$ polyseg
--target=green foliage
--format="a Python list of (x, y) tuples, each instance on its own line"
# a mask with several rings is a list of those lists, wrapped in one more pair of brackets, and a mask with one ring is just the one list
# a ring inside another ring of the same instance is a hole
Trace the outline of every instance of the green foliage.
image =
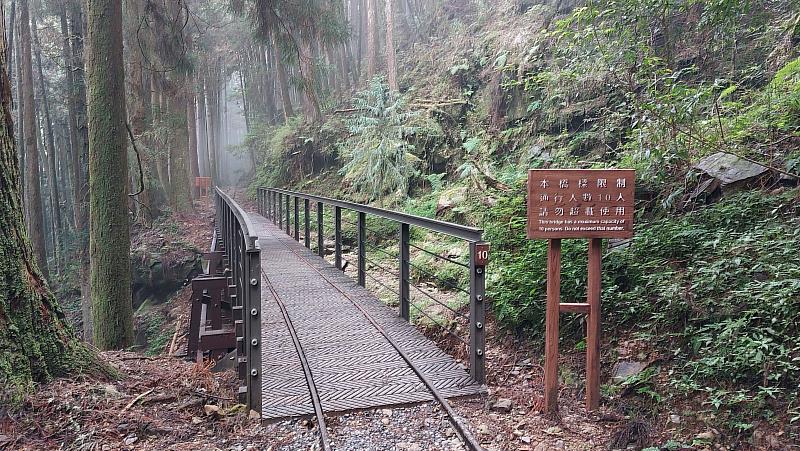
[[(768, 197), (759, 191), (728, 197), (720, 203), (683, 216), (666, 218), (640, 224), (630, 247), (615, 249), (604, 256), (603, 298), (605, 323), (612, 328), (634, 328), (645, 340), (673, 350), (674, 384), (687, 391), (709, 393), (712, 407), (753, 405), (775, 396), (796, 396), (800, 380), (800, 345), (795, 338), (800, 317), (800, 215), (794, 194)], [(488, 287), (499, 320), (506, 326), (526, 329), (536, 334), (543, 333), (546, 275), (546, 251), (544, 242), (525, 240), (525, 204), (522, 196), (502, 197), (491, 212), (487, 228), (487, 239), (493, 242), (493, 260)], [(563, 242), (562, 273), (562, 295), (565, 301), (579, 301), (585, 295), (586, 245), (580, 239)], [(642, 394), (655, 398), (659, 394), (639, 382), (634, 387)], [(752, 388), (753, 392), (721, 390), (731, 384)], [(567, 331), (575, 330), (575, 323), (566, 323)]]
[(354, 99), (354, 106), (360, 112), (346, 122), (352, 137), (341, 145), (341, 156), (345, 162), (341, 172), (357, 191), (374, 201), (389, 193), (401, 200), (407, 195), (411, 178), (418, 173), (416, 167), (419, 160), (411, 151), (415, 148), (411, 142), (418, 128), (410, 124), (418, 113), (408, 110), (405, 99), (389, 89), (379, 77), (371, 82), (369, 89), (358, 94)]
[[(800, 251), (800, 231), (797, 206), (790, 196), (769, 197), (757, 192), (739, 195), (714, 206), (677, 218), (659, 220), (641, 227), (630, 249), (612, 253), (607, 260), (606, 268), (614, 282), (604, 290), (607, 319), (618, 325), (634, 325), (646, 337), (672, 349), (675, 369), (673, 384), (689, 393), (702, 392), (709, 396), (708, 404), (714, 408), (767, 408), (765, 400), (779, 396), (797, 396), (800, 371), (800, 346), (794, 338), (800, 318), (800, 264), (796, 257)], [(730, 390), (731, 384), (749, 389)]]
[[(539, 336), (543, 333), (546, 286), (547, 245), (545, 241), (526, 239), (526, 205), (524, 196), (520, 193), (500, 197), (486, 218), (485, 239), (492, 243), (492, 263), (488, 271), (487, 289), (499, 321), (507, 327), (524, 329)], [(562, 297), (565, 302), (576, 302), (585, 297), (587, 246), (582, 240), (569, 240), (562, 243)], [(568, 332), (577, 332), (578, 321), (571, 319), (561, 327)]]
[(281, 126), (273, 127), (264, 125), (252, 127), (245, 139), (244, 145), (254, 150), (259, 156), (259, 160), (264, 162), (256, 174), (252, 187), (281, 186), (288, 181), (289, 169), (289, 150), (293, 147), (292, 142), (299, 135), (302, 122), (302, 117), (294, 117)]

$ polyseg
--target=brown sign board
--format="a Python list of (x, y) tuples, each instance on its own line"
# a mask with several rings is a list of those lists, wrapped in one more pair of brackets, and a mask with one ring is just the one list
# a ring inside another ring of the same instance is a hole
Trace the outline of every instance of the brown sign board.
[(528, 239), (593, 238), (631, 238), (633, 234), (635, 175), (635, 170), (629, 169), (531, 169), (528, 178)]

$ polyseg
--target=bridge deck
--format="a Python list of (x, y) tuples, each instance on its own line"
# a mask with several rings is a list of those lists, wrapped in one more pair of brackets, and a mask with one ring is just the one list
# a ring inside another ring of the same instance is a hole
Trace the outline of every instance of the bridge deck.
[(314, 410), (299, 354), (295, 347), (278, 301), (282, 302), (306, 357), (324, 412), (334, 412), (427, 401), (433, 398), (420, 379), (399, 353), (356, 306), (360, 306), (399, 345), (414, 364), (447, 398), (485, 393), (485, 388), (475, 383), (463, 367), (368, 291), (258, 214), (249, 213), (258, 233), (262, 259), (263, 347), (263, 419), (272, 419), (313, 414)]

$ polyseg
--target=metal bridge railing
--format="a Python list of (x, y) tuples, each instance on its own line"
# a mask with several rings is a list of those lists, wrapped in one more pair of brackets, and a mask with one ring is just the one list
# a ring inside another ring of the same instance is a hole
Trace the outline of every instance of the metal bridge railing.
[[(482, 241), (482, 230), (475, 228), (325, 197), (273, 188), (260, 188), (257, 192), (258, 213), (272, 221), (297, 241), (301, 241), (301, 202), (302, 206), (302, 237), (306, 247), (312, 249), (312, 208), (316, 210), (316, 246), (319, 257), (325, 257), (324, 213), (326, 206), (333, 209), (334, 266), (344, 271), (343, 262), (352, 263), (343, 258), (343, 222), (355, 226), (357, 248), (356, 253), (357, 283), (365, 288), (367, 277), (383, 288), (398, 296), (400, 316), (409, 321), (411, 306), (434, 322), (438, 322), (413, 301), (411, 288), (415, 288), (414, 294), (424, 295), (426, 302), (434, 302), (469, 322), (469, 336), (466, 340), (445, 327), (448, 332), (464, 344), (468, 351), (470, 374), (478, 383), (485, 384), (485, 267), (488, 262), (489, 244)], [(469, 299), (469, 314), (465, 315), (426, 291), (412, 284), (412, 271), (429, 277), (433, 275), (411, 262), (411, 248), (428, 254), (443, 264), (458, 265), (468, 272), (468, 287), (451, 286), (453, 290), (465, 293)], [(466, 241), (469, 245), (469, 262), (462, 262), (412, 244), (411, 227), (418, 227)], [(367, 216), (382, 218), (398, 224), (398, 234), (399, 248), (396, 254), (390, 254), (367, 241)], [(397, 271), (393, 271), (367, 258), (368, 248), (397, 259), (398, 266)], [(374, 268), (396, 278), (400, 284), (395, 290), (367, 272), (367, 261)], [(355, 221), (350, 222), (343, 219), (343, 211), (356, 214)]]
[(235, 326), (238, 373), (242, 384), (239, 389), (239, 399), (250, 409), (260, 413), (262, 392), (261, 379), (261, 270), (260, 249), (256, 232), (247, 214), (238, 204), (219, 188), (215, 188), (216, 216), (224, 253), (225, 272), (228, 277), (229, 294), (231, 299), (232, 313)]

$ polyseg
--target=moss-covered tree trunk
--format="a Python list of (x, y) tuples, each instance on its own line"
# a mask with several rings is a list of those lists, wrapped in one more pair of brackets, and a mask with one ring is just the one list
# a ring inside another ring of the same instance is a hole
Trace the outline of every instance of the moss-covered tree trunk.
[(277, 45), (274, 35), (272, 38), (272, 52), (273, 60), (277, 75), (278, 87), (280, 93), (282, 108), (284, 115), (284, 121), (287, 122), (294, 114), (289, 87), (288, 75), (286, 70), (286, 66), (281, 57), (281, 53)]
[(133, 340), (129, 223), (127, 190), (128, 172), (122, 29), (122, 6), (119, 0), (87, 0), (87, 56), (86, 60), (89, 143), (90, 247), (90, 263), (95, 345), (102, 349), (118, 349), (131, 345)]
[(168, 102), (174, 133), (170, 134), (169, 155), (169, 176), (171, 187), (170, 203), (174, 212), (184, 213), (192, 210), (192, 201), (189, 178), (190, 171), (189, 166), (189, 144), (185, 87), (186, 77), (180, 76), (177, 81), (175, 88), (171, 91), (172, 95)]
[(23, 396), (34, 384), (76, 370), (86, 369), (101, 370), (95, 357), (79, 341), (65, 322), (64, 317), (54, 297), (48, 288), (35, 259), (33, 249), (25, 228), (21, 192), (20, 170), (16, 153), (11, 110), (11, 87), (7, 73), (6, 46), (2, 38), (5, 34), (5, 22), (0, 8), (0, 106), (0, 405), (20, 404)]
[[(88, 245), (87, 223), (88, 219), (87, 208), (88, 189), (86, 167), (88, 151), (85, 127), (85, 91), (83, 83), (82, 16), (80, 5), (65, 1), (60, 4), (59, 15), (62, 38), (62, 55), (65, 63), (64, 68), (68, 96), (67, 105), (69, 136), (71, 156), (73, 215), (73, 223), (77, 238), (77, 255), (79, 262), (79, 280), (81, 295), (81, 303), (84, 341), (92, 341), (92, 321), (89, 276)], [(68, 21), (68, 11), (71, 22), (71, 27)]]
[(28, 0), (20, 2), (20, 41), (22, 48), (21, 59), (22, 91), (23, 101), (25, 105), (23, 116), (26, 159), (26, 197), (28, 202), (29, 216), (28, 230), (33, 246), (34, 252), (42, 272), (47, 278), (47, 257), (44, 232), (45, 231), (40, 182), (39, 155), (37, 133), (38, 128), (35, 113), (32, 55), (31, 33)]

